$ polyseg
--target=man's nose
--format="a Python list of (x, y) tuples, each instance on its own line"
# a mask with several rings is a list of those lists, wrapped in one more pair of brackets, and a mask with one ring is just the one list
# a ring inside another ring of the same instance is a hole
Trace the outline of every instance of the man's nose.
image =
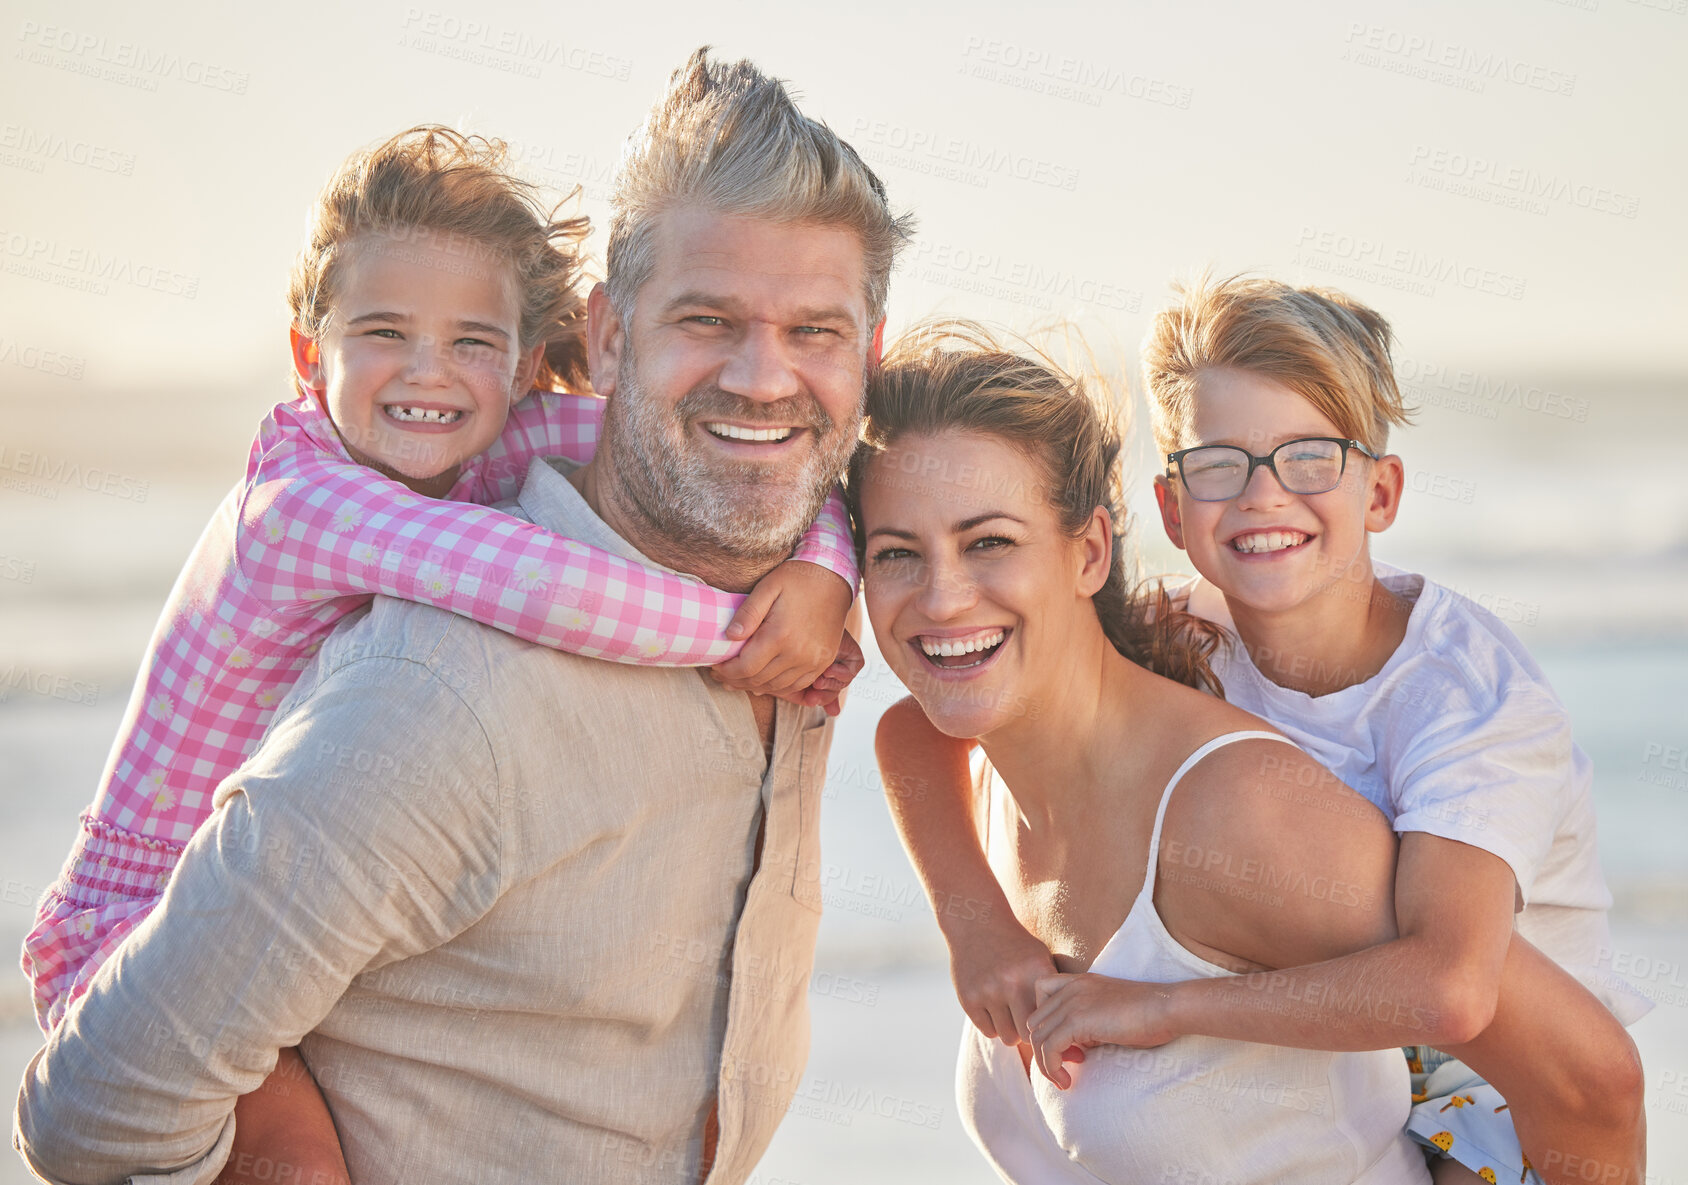
[(799, 395), (803, 388), (782, 333), (775, 327), (758, 325), (751, 328), (735, 345), (718, 378), (718, 385), (725, 391), (758, 402), (773, 402)]

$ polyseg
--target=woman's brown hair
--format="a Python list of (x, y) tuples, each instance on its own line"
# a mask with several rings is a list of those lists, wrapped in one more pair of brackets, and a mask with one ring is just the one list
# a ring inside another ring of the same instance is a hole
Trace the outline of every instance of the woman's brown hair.
[(297, 259), (290, 279), (289, 300), (297, 330), (309, 337), (320, 338), (332, 314), (336, 274), (349, 243), (374, 233), (396, 241), (382, 249), (403, 250), (405, 241), (450, 250), (466, 268), (506, 267), (516, 283), (521, 346), (546, 345), (537, 385), (590, 391), (585, 349), (585, 300), (576, 288), (581, 277), (581, 242), (590, 230), (587, 217), (557, 218), (559, 207), (546, 208), (535, 187), (509, 173), (507, 147), (500, 141), (461, 133), (439, 125), (419, 125), (348, 158), (320, 194), (310, 219), (307, 244)]
[(1223, 693), (1209, 660), (1221, 636), (1218, 626), (1178, 609), (1159, 582), (1138, 580), (1124, 548), (1131, 530), (1123, 499), (1120, 416), (1116, 405), (1092, 396), (1083, 382), (1022, 342), (1020, 351), (1008, 349), (993, 332), (971, 322), (949, 321), (917, 327), (890, 347), (869, 386), (862, 443), (851, 460), (846, 490), (861, 540), (860, 493), (866, 466), (901, 436), (958, 431), (993, 437), (1021, 451), (1039, 468), (1062, 531), (1075, 538), (1083, 533), (1097, 506), (1107, 508), (1114, 528), (1109, 576), (1093, 599), (1104, 634), (1120, 654), (1149, 670), (1186, 685)]

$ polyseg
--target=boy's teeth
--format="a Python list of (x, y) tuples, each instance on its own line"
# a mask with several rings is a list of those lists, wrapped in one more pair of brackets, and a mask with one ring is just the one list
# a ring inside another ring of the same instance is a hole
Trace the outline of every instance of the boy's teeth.
[(1298, 545), (1310, 537), (1301, 532), (1260, 532), (1241, 536), (1234, 540), (1233, 545), (1236, 550), (1246, 553), (1260, 553), (1279, 550)]
[(992, 648), (1001, 643), (1006, 635), (1003, 630), (997, 630), (990, 634), (969, 640), (947, 640), (925, 637), (920, 638), (920, 645), (924, 653), (931, 657), (952, 657)]
[(462, 418), (463, 413), (458, 410), (447, 410), (412, 408), (398, 405), (386, 405), (383, 410), (388, 417), (403, 422), (422, 422), (453, 423)]
[(760, 429), (751, 429), (723, 423), (707, 423), (703, 426), (713, 435), (726, 439), (762, 442), (782, 441), (790, 437), (793, 431), (792, 427)]

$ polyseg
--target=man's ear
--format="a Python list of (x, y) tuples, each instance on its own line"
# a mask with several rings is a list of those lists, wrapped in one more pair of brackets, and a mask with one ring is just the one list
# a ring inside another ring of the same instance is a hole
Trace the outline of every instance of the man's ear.
[(588, 298), (588, 324), (587, 333), (588, 363), (593, 389), (599, 395), (609, 397), (615, 393), (624, 344), (626, 329), (609, 297), (607, 285), (601, 282), (594, 285)]
[(302, 386), (320, 396), (326, 387), (318, 341), (302, 333), (297, 327), (290, 327), (289, 332), (293, 366)]
[(878, 367), (883, 355), (883, 343), (886, 320), (882, 318), (873, 330), (872, 336), (867, 358), (867, 369), (870, 374)]
[(1185, 541), (1182, 527), (1180, 507), (1176, 492), (1172, 488), (1170, 479), (1164, 474), (1158, 474), (1154, 479), (1154, 491), (1164, 530), (1171, 542), (1181, 550), (1185, 550)]
[(1398, 513), (1404, 489), (1404, 465), (1399, 455), (1389, 454), (1373, 463), (1367, 496), (1365, 528), (1368, 532), (1380, 532), (1392, 525)]
[(1111, 515), (1105, 507), (1098, 506), (1094, 510), (1080, 541), (1082, 564), (1079, 575), (1078, 592), (1081, 597), (1091, 597), (1104, 586), (1112, 568), (1113, 533)]

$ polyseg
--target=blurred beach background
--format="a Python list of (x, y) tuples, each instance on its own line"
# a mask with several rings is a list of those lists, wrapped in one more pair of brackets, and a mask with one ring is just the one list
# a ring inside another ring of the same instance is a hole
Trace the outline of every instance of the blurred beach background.
[[(153, 622), (183, 558), (243, 463), (255, 423), (287, 390), (285, 280), (313, 195), (347, 152), (425, 120), (505, 138), (533, 181), (581, 194), (598, 226), (620, 145), (685, 54), (705, 41), (794, 82), (807, 110), (850, 138), (921, 227), (893, 282), (891, 329), (939, 312), (1020, 328), (1065, 319), (1135, 384), (1135, 345), (1174, 277), (1204, 266), (1346, 288), (1390, 316), (1416, 425), (1393, 439), (1409, 473), (1404, 511), (1375, 554), (1464, 591), (1510, 624), (1548, 670), (1595, 765), (1600, 851), (1616, 900), (1610, 963), (1657, 1004), (1633, 1030), (1647, 1066), (1652, 1182), (1688, 1183), (1688, 496), (1681, 479), (1688, 414), (1682, 113), (1688, 110), (1688, 6), (1681, 0), (1490, 0), (1486, 3), (1114, 4), (1108, 12), (971, 4), (595, 8), (426, 0), (345, 8), (310, 0), (279, 13), (189, 3), (154, 14), (111, 3), (57, 6), (7, 3), (0, 117), (0, 949), (15, 953), (91, 796)], [(889, 822), (870, 746), (876, 715), (902, 691), (877, 659), (857, 682), (833, 747), (824, 817), (824, 916), (814, 992), (814, 1051), (798, 1101), (754, 1179), (804, 1183), (991, 1180), (956, 1119), (951, 1073), (961, 1024), (939, 935)], [(10, 1090), (39, 1042), (22, 973), (0, 975), (0, 1083)], [(1145, 568), (1184, 570), (1153, 519), (1151, 448), (1133, 436), (1135, 504)], [(0, 1183), (29, 1179), (17, 1159), (0, 1157)]]

